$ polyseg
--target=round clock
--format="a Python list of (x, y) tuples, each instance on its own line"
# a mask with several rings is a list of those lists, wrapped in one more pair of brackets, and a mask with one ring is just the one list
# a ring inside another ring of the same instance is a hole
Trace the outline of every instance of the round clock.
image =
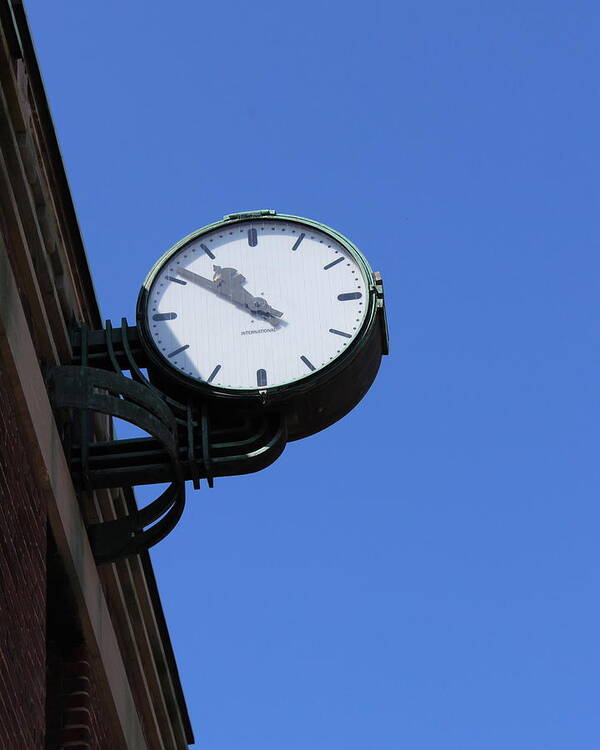
[(275, 405), (286, 408), (291, 439), (312, 433), (338, 419), (356, 404), (371, 384), (387, 346), (381, 284), (358, 249), (337, 231), (317, 222), (268, 210), (228, 215), (224, 220), (204, 227), (181, 240), (156, 263), (146, 278), (138, 302), (137, 317), (142, 340), (152, 363), (149, 374), (156, 379), (172, 381), (181, 391), (243, 404)]

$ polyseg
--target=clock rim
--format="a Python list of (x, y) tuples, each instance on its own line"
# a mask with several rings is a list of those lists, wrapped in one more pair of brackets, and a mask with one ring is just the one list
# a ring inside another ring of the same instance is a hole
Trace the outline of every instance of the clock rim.
[[(227, 215), (222, 219), (206, 225), (188, 234), (172, 246), (154, 263), (143, 282), (136, 304), (136, 318), (141, 342), (152, 364), (150, 369), (154, 375), (156, 367), (160, 377), (164, 376), (196, 395), (236, 401), (240, 403), (268, 399), (269, 403), (289, 397), (302, 394), (329, 381), (345, 370), (362, 350), (372, 334), (376, 335), (377, 292), (373, 272), (367, 260), (358, 247), (344, 235), (331, 227), (320, 222), (295, 215), (278, 213), (271, 211), (252, 211)], [(275, 221), (296, 223), (316, 229), (330, 236), (346, 249), (361, 268), (368, 285), (368, 305), (361, 325), (356, 335), (346, 349), (327, 365), (298, 379), (280, 385), (261, 388), (246, 389), (217, 386), (188, 376), (165, 359), (156, 346), (149, 329), (147, 311), (150, 291), (156, 277), (173, 256), (191, 241), (215, 229), (253, 221), (260, 222)]]

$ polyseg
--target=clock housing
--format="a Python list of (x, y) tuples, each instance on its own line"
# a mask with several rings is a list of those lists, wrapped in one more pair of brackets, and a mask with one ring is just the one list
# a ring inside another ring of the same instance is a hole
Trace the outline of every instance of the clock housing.
[(270, 210), (229, 215), (188, 235), (166, 252), (149, 272), (138, 297), (137, 320), (141, 339), (149, 357), (149, 378), (189, 398), (207, 398), (225, 408), (268, 407), (286, 411), (291, 439), (316, 432), (344, 415), (362, 398), (374, 378), (387, 345), (382, 285), (357, 247), (341, 234), (319, 222)]

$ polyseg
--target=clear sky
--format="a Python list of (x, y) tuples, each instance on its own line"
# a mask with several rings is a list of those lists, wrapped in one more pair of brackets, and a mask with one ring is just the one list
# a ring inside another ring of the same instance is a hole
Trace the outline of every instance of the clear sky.
[(323, 433), (290, 445), (273, 467), (253, 476), (218, 480), (213, 490), (190, 491), (183, 520), (152, 556), (200, 750), (594, 750), (600, 746), (599, 468), (599, 73), (600, 5), (590, 0), (319, 2), (200, 2), (27, 0), (28, 13), (104, 317), (133, 320), (137, 290), (154, 261), (185, 234), (232, 211), (269, 208), (322, 220), (351, 237), (385, 278), (392, 350), (368, 396), (348, 417)]

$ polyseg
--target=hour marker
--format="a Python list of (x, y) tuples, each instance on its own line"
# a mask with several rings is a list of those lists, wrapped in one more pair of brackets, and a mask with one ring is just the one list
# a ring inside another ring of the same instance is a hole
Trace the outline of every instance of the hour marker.
[(248, 242), (251, 247), (255, 247), (257, 244), (257, 232), (256, 228), (252, 228), (248, 230)]
[(169, 312), (171, 313), (157, 313), (152, 316), (153, 321), (157, 321), (172, 320), (177, 318), (177, 314), (173, 312)]
[(221, 368), (221, 365), (217, 365), (211, 373), (207, 380), (208, 383), (211, 383)]
[(168, 358), (171, 358), (175, 356), (189, 348), (190, 345), (185, 345), (178, 348), (167, 355)]
[(301, 233), (294, 244), (292, 248), (292, 251), (296, 251), (301, 243), (305, 236), (305, 233)]
[(173, 282), (183, 285), (187, 285), (187, 282), (181, 279), (174, 277), (170, 276), (166, 276), (166, 279)]
[(303, 355), (300, 358), (304, 363), (311, 371), (315, 371), (315, 367), (308, 359), (308, 358)]
[(327, 270), (331, 268), (339, 263), (344, 261), (344, 257), (342, 255), (341, 257), (330, 263), (324, 266), (324, 270)]
[(206, 244), (201, 244), (200, 246), (203, 251), (212, 259), (214, 260), (215, 256), (212, 252), (207, 246)]
[(345, 293), (338, 295), (338, 300), (343, 301), (359, 299), (363, 296), (360, 292), (354, 292), (352, 293)]
[(259, 387), (263, 387), (267, 385), (267, 374), (265, 369), (259, 369), (256, 374), (257, 376), (257, 384)]
[(334, 334), (339, 335), (343, 337), (350, 338), (352, 337), (351, 334), (347, 333), (334, 329), (329, 329), (329, 333), (330, 332)]

